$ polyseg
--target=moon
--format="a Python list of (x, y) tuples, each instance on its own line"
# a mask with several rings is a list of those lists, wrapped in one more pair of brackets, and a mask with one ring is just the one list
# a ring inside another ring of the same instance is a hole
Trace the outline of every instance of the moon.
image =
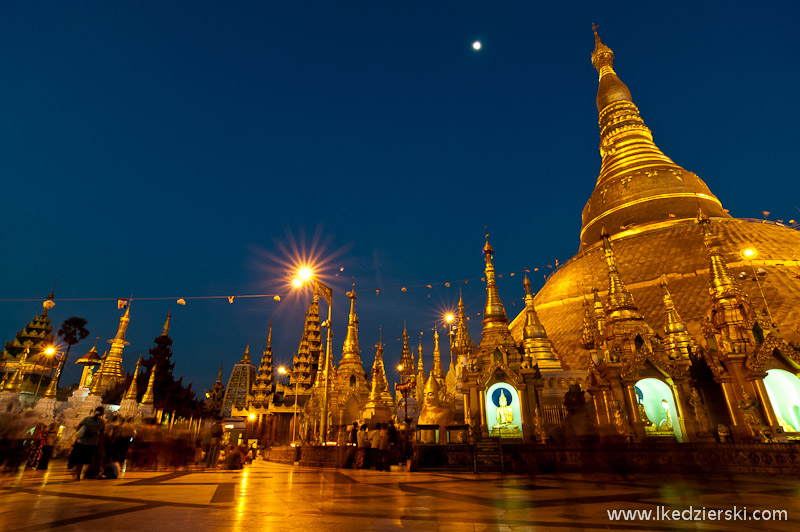
[(477, 51), (478, 49), (479, 51), (482, 47), (482, 43), (480, 41), (476, 41), (472, 43), (472, 48)]

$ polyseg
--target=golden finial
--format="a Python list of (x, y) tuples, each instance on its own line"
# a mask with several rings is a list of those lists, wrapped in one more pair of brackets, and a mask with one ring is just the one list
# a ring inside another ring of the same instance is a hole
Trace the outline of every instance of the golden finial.
[(484, 247), (485, 267), (487, 297), (484, 312), (484, 317), (482, 321), (484, 328), (498, 326), (507, 327), (508, 319), (497, 289), (495, 277), (495, 270), (493, 264), (493, 249), (488, 240), (488, 233)]
[(157, 366), (153, 364), (148, 382), (147, 388), (142, 398), (141, 404), (146, 405), (153, 405), (154, 401), (154, 385), (155, 377)]
[(122, 400), (131, 400), (136, 401), (138, 393), (137, 384), (138, 376), (141, 362), (143, 361), (141, 355), (137, 360), (131, 383)]
[(268, 336), (267, 340), (266, 349), (264, 350), (270, 350), (271, 352), (272, 346), (271, 347), (272, 342), (272, 322), (270, 322), (269, 325)]
[(217, 380), (216, 382), (220, 384), (222, 383), (222, 376), (223, 366), (224, 365), (220, 364)]
[(251, 363), (250, 354), (250, 347), (248, 342), (244, 354), (240, 362), (240, 364), (249, 364)]
[(664, 330), (665, 332), (664, 345), (671, 359), (689, 359), (689, 348), (694, 348), (695, 344), (677, 310), (675, 306), (668, 288), (666, 277), (663, 273), (660, 278), (660, 282), (663, 292), (663, 299), (667, 314)]
[(169, 331), (171, 316), (171, 311), (169, 311), (163, 328), (162, 335), (160, 335), (165, 337), (169, 335)]
[(104, 370), (108, 357), (109, 350), (106, 350), (101, 360), (100, 364), (98, 368), (94, 373), (92, 377), (91, 385), (90, 390), (90, 395), (95, 396), (102, 396), (104, 390), (102, 384), (103, 384)]
[(616, 262), (616, 258), (610, 243), (609, 235), (603, 227), (601, 234), (603, 241), (603, 247), (606, 261), (609, 280), (609, 289), (607, 297), (607, 304), (610, 309), (626, 307), (636, 307), (632, 296), (628, 291), (619, 274)]
[(350, 299), (350, 311), (348, 319), (348, 327), (343, 348), (343, 359), (355, 357), (359, 356), (358, 334), (357, 330), (358, 320), (355, 308), (356, 297), (355, 286), (354, 283), (351, 291), (347, 292), (347, 295)]

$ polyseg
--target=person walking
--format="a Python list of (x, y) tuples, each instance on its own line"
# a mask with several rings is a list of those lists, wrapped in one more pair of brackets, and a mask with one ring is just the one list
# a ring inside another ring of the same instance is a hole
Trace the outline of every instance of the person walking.
[(380, 441), (381, 423), (377, 423), (374, 429), (370, 434), (370, 468), (379, 469), (380, 457)]
[(206, 467), (209, 468), (216, 467), (219, 459), (221, 441), (224, 432), (221, 421), (221, 417), (217, 416), (210, 430), (210, 437), (209, 448), (206, 457)]
[(92, 471), (91, 466), (96, 464), (98, 471), (100, 459), (99, 452), (99, 446), (101, 438), (105, 429), (105, 423), (103, 419), (104, 409), (102, 406), (98, 406), (95, 410), (92, 416), (84, 418), (78, 426), (78, 438), (74, 445), (68, 460), (68, 467), (74, 467), (74, 473), (76, 480), (80, 480), (84, 465), (90, 464), (87, 474)]
[(357, 445), (356, 468), (360, 469), (364, 469), (368, 467), (368, 459), (369, 441), (366, 424), (363, 424), (357, 434)]
[(379, 436), (379, 462), (380, 464), (379, 469), (389, 471), (389, 460), (388, 456), (389, 442), (388, 424), (382, 424)]

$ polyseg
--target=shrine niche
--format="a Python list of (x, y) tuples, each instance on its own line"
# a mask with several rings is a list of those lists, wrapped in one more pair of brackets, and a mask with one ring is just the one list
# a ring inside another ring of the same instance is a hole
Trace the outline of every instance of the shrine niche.
[(678, 415), (674, 396), (669, 386), (661, 380), (653, 378), (645, 378), (636, 382), (635, 389), (639, 414), (644, 424), (646, 436), (674, 437), (680, 442), (685, 441)]
[(497, 437), (522, 438), (522, 415), (520, 405), (520, 396), (514, 387), (506, 383), (498, 382), (487, 389), (485, 398), (487, 423), (490, 436)]
[(769, 369), (764, 379), (764, 383), (771, 403), (780, 426), (785, 433), (800, 433), (800, 379), (790, 372), (782, 369)]

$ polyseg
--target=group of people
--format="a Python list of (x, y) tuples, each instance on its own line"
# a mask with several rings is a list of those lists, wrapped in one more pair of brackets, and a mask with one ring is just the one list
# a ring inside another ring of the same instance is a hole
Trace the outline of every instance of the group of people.
[(91, 416), (84, 418), (76, 428), (76, 440), (73, 446), (68, 459), (68, 468), (72, 469), (76, 480), (80, 480), (84, 467), (88, 466), (83, 478), (118, 478), (121, 466), (125, 462), (130, 447), (137, 432), (129, 421), (125, 422), (116, 414), (112, 414), (107, 424), (104, 418), (105, 411), (102, 406), (98, 406)]
[(360, 469), (389, 470), (390, 465), (399, 463), (402, 459), (406, 458), (405, 439), (395, 426), (393, 421), (386, 423), (378, 422), (371, 431), (365, 423), (360, 426), (355, 421), (347, 430), (340, 433), (345, 441), (339, 443), (355, 447), (355, 453), (349, 452), (345, 454), (342, 465)]
[(13, 405), (8, 405), (0, 414), (0, 470), (8, 472), (16, 471), (24, 464), (27, 469), (47, 469), (51, 457), (56, 444), (59, 426), (55, 423), (46, 424), (38, 420), (32, 411), (28, 411), (21, 415), (14, 413)]

